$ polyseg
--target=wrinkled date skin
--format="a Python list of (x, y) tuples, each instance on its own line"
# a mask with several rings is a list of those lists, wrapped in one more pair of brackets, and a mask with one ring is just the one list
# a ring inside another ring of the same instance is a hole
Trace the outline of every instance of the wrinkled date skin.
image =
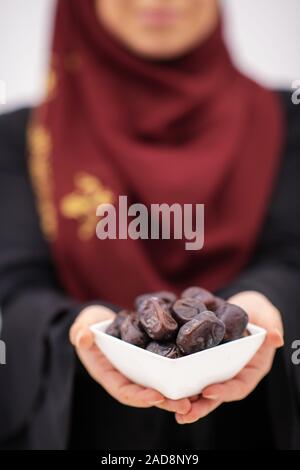
[(226, 330), (225, 332), (224, 341), (232, 341), (238, 339), (242, 337), (244, 333), (248, 323), (248, 315), (243, 309), (236, 305), (225, 302), (216, 311), (216, 316), (224, 322)]
[(223, 340), (225, 332), (225, 324), (212, 312), (206, 311), (199, 314), (190, 321), (184, 324), (179, 330), (176, 343), (179, 348), (184, 355), (192, 354), (218, 345)]
[(144, 349), (149, 342), (149, 339), (146, 334), (139, 326), (139, 322), (137, 317), (135, 313), (133, 313), (126, 317), (122, 324), (120, 328), (121, 339), (124, 341)]
[(214, 295), (205, 289), (204, 288), (196, 287), (190, 287), (182, 292), (181, 297), (184, 298), (196, 298), (198, 299), (205, 304), (207, 309), (210, 311), (215, 309), (216, 307), (216, 299)]
[(178, 358), (182, 356), (179, 349), (176, 344), (172, 343), (160, 343), (155, 341), (151, 341), (148, 345), (146, 349), (151, 352), (168, 358), (174, 359)]
[(165, 306), (161, 304), (157, 298), (150, 298), (143, 303), (138, 312), (140, 325), (143, 328), (150, 338), (156, 341), (167, 341), (171, 339), (176, 333), (178, 329), (177, 323), (172, 316), (169, 311)]
[(138, 311), (141, 308), (145, 301), (149, 299), (154, 297), (158, 299), (160, 303), (170, 309), (176, 300), (177, 299), (176, 295), (171, 292), (165, 291), (159, 291), (161, 292), (150, 293), (138, 296), (135, 300), (135, 307)]
[(177, 300), (173, 306), (172, 314), (176, 321), (181, 325), (185, 324), (198, 314), (202, 312), (207, 310), (207, 308), (203, 302), (196, 297), (194, 298), (184, 298)]
[(114, 320), (108, 327), (106, 331), (106, 333), (117, 338), (121, 338), (121, 333), (120, 329), (122, 324), (124, 321), (131, 313), (129, 310), (121, 310), (116, 316)]
[(227, 302), (223, 299), (219, 297), (214, 297), (214, 304), (212, 309), (211, 310), (215, 313), (217, 309), (223, 305), (223, 304)]
[(190, 287), (182, 292), (181, 296), (178, 300), (176, 295), (168, 291), (161, 291), (138, 296), (135, 300), (135, 311), (125, 310), (121, 311), (107, 329), (106, 333), (161, 356), (173, 359), (188, 355), (231, 341), (247, 336), (251, 334), (247, 329), (248, 315), (243, 309), (235, 305), (231, 304), (200, 287)]

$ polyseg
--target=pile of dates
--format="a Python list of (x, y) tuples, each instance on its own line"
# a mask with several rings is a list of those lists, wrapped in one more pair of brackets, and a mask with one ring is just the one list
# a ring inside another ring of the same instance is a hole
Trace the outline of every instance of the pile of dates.
[(248, 315), (243, 309), (224, 300), (199, 287), (191, 287), (183, 291), (180, 298), (170, 292), (159, 292), (141, 295), (135, 299), (135, 311), (122, 310), (105, 332), (111, 335), (129, 343), (165, 357), (174, 359), (191, 354), (216, 346), (221, 343), (232, 341), (247, 335)]

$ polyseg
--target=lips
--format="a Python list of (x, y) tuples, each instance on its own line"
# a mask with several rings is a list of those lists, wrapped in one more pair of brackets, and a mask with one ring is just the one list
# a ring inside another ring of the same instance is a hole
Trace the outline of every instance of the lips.
[(140, 17), (143, 23), (148, 26), (157, 27), (165, 27), (170, 26), (175, 23), (179, 19), (180, 15), (178, 11), (173, 9), (167, 8), (160, 8), (158, 9), (145, 9), (140, 12)]

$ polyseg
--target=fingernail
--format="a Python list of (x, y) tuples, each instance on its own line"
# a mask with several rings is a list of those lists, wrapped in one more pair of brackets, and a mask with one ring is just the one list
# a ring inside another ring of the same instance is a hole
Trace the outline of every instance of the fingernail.
[(282, 333), (281, 334), (280, 330), (277, 329), (273, 331), (277, 334), (277, 343), (278, 347), (283, 346), (284, 344), (284, 339)]
[(79, 331), (76, 337), (76, 342), (75, 342), (77, 347), (80, 347), (80, 343), (84, 335), (85, 334), (81, 331)]
[(218, 395), (208, 394), (203, 394), (203, 397), (207, 399), (214, 400), (218, 400), (219, 396), (218, 398)]
[(162, 399), (160, 400), (158, 400), (150, 402), (148, 403), (152, 406), (155, 406), (161, 404), (166, 400)]
[(183, 416), (180, 415), (176, 417), (176, 420), (178, 424), (185, 424), (185, 420), (184, 420)]
[(195, 395), (191, 397), (189, 397), (189, 401), (193, 403), (194, 402), (198, 400), (199, 399), (199, 395)]
[(189, 414), (190, 409), (191, 408), (184, 410), (173, 410), (176, 411), (178, 415), (182, 415), (183, 416), (187, 414), (188, 412)]
[(284, 342), (284, 338), (282, 333), (278, 330), (277, 331), (277, 332), (281, 342), (282, 342), (283, 345)]

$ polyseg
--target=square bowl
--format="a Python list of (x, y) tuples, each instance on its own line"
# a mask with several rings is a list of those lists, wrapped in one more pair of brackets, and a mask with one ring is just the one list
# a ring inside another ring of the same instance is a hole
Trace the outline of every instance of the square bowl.
[(95, 343), (116, 369), (132, 381), (145, 387), (154, 389), (160, 392), (166, 397), (175, 400), (199, 394), (206, 387), (214, 383), (223, 382), (232, 378), (251, 360), (264, 341), (266, 334), (266, 330), (253, 324), (248, 324), (249, 336), (196, 353), (176, 359), (166, 358), (130, 344), (105, 333), (106, 329), (113, 320), (108, 320), (103, 322), (92, 325), (90, 329), (94, 333)]

